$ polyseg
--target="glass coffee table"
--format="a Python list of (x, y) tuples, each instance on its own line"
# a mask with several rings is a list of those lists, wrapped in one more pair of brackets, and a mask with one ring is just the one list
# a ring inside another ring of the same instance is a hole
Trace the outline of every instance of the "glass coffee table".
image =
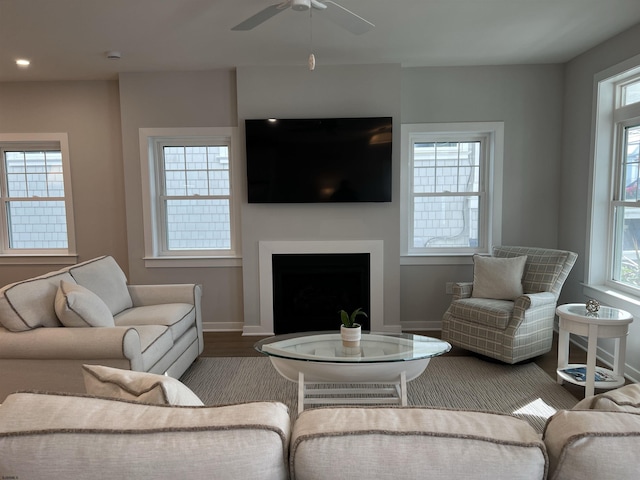
[(439, 339), (413, 334), (363, 333), (359, 347), (344, 347), (339, 333), (310, 332), (273, 336), (255, 343), (256, 350), (269, 356), (273, 366), (283, 377), (298, 384), (298, 412), (304, 411), (304, 405), (319, 404), (392, 404), (407, 405), (406, 383), (423, 374), (431, 358), (444, 354), (451, 349), (451, 345)]

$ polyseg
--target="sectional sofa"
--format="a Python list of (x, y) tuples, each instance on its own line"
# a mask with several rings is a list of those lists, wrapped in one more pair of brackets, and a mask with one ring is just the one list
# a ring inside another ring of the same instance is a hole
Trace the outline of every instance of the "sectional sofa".
[(202, 317), (200, 308), (202, 291), (199, 284), (164, 285), (128, 285), (126, 276), (112, 257), (103, 256), (37, 277), (11, 284), (0, 289), (0, 403), (9, 394), (18, 390), (33, 390), (81, 393), (85, 391), (81, 365), (86, 364), (97, 364), (144, 372), (151, 372), (179, 378), (203, 350)]
[(640, 476), (640, 413), (640, 387), (634, 384), (609, 393), (604, 401), (593, 399), (579, 404), (580, 410), (559, 411), (550, 418), (541, 437), (527, 422), (506, 414), (413, 407), (345, 407), (315, 408), (302, 412), (292, 425), (286, 406), (269, 401), (222, 406), (166, 406), (93, 396), (54, 394), (18, 393), (9, 396), (0, 407), (0, 478), (132, 479), (191, 479), (296, 480), (447, 479), (522, 480), (526, 479), (575, 480), (596, 479), (637, 480)]

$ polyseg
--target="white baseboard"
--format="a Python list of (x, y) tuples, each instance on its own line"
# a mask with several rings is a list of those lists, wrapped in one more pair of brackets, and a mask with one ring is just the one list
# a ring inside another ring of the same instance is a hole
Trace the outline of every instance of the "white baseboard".
[(203, 322), (203, 331), (208, 332), (219, 332), (242, 331), (243, 329), (243, 322)]

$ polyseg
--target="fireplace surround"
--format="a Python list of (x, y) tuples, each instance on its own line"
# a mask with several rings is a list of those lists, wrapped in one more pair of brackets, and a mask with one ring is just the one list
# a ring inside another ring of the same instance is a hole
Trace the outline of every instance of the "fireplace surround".
[[(369, 306), (368, 317), (371, 331), (383, 331), (384, 294), (383, 275), (383, 240), (347, 240), (343, 241), (259, 241), (259, 272), (260, 292), (259, 296), (261, 329), (270, 334), (275, 333), (274, 322), (274, 310), (273, 255), (320, 254), (368, 254), (369, 262)], [(336, 316), (335, 330), (339, 331), (339, 317)]]

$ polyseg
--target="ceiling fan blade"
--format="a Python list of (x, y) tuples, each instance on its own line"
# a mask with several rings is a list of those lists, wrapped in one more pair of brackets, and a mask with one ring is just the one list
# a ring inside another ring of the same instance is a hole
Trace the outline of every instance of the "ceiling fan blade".
[(289, 7), (290, 1), (285, 1), (280, 3), (272, 5), (245, 20), (239, 24), (230, 29), (234, 31), (245, 31), (250, 30), (261, 24)]
[(368, 21), (340, 5), (330, 0), (323, 1), (329, 7), (321, 13), (326, 16), (337, 24), (354, 34), (359, 35), (368, 31), (374, 27), (374, 24)]

